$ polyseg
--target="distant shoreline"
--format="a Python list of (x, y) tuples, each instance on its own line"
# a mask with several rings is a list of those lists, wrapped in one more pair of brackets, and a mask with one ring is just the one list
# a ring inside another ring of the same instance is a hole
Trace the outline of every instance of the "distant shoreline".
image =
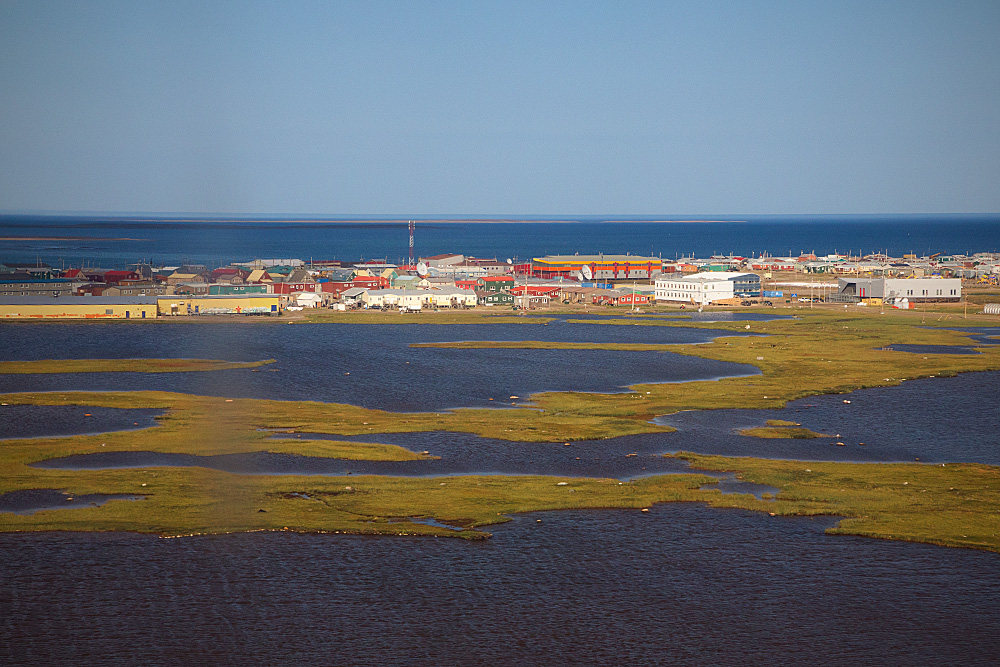
[[(233, 217), (213, 218), (107, 217), (85, 217), (77, 218), (76, 226), (86, 226), (87, 222), (118, 223), (195, 223), (226, 224), (252, 223), (299, 224), (406, 224), (410, 222), (417, 224), (433, 223), (438, 224), (480, 224), (503, 223), (528, 224), (576, 224), (592, 222), (597, 223), (725, 223), (729, 222), (742, 223), (750, 222), (745, 219), (736, 220), (706, 219), (660, 219), (654, 220), (632, 219), (584, 220), (576, 219), (534, 219), (512, 218), (421, 218), (417, 219), (397, 218), (371, 219), (259, 218), (239, 218)], [(0, 240), (82, 240), (100, 239), (105, 237), (0, 237)], [(105, 239), (109, 240), (146, 240), (144, 239)]]
[(123, 237), (104, 237), (82, 236), (0, 236), (0, 241), (147, 241), (150, 239), (142, 239)]

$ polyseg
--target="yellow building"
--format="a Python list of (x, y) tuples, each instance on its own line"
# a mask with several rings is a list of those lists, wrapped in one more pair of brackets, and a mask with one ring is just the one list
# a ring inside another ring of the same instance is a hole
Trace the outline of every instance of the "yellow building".
[(98, 297), (88, 296), (80, 297), (68, 296), (59, 298), (45, 297), (0, 297), (0, 319), (152, 319), (157, 317), (157, 305), (155, 297)]
[(229, 314), (244, 314), (248, 315), (269, 314), (278, 314), (280, 310), (280, 296), (271, 294), (251, 294), (247, 295), (204, 295), (200, 296), (172, 295), (156, 297), (159, 316)]
[(585, 281), (607, 282), (639, 280), (649, 281), (656, 274), (662, 271), (662, 258), (631, 255), (552, 255), (532, 259), (531, 270), (533, 276), (544, 278), (554, 278), (582, 276)]

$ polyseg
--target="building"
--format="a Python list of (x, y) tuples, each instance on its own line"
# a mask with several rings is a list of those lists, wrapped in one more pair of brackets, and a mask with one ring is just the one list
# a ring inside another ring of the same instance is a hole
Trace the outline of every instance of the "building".
[(425, 292), (429, 297), (429, 305), (436, 307), (469, 308), (476, 306), (478, 302), (477, 295), (473, 290), (455, 287), (444, 287), (432, 289)]
[(109, 297), (120, 296), (153, 296), (165, 294), (168, 288), (163, 284), (147, 281), (124, 281), (124, 280), (115, 285), (109, 285), (103, 289), (100, 295)]
[(424, 303), (426, 292), (419, 290), (387, 289), (370, 289), (354, 288), (343, 293), (346, 301), (349, 292), (360, 290), (359, 298), (366, 308), (376, 309), (402, 307), (410, 309), (420, 308)]
[(760, 277), (753, 273), (723, 272), (706, 272), (683, 277), (662, 276), (655, 281), (655, 297), (657, 301), (702, 305), (738, 298), (756, 298), (761, 296), (761, 288)]
[(510, 289), (514, 286), (514, 278), (511, 276), (486, 276), (476, 279), (476, 292), (498, 292)]
[(304, 308), (315, 308), (321, 306), (323, 303), (324, 298), (322, 294), (311, 292), (304, 292), (295, 295), (295, 305)]
[(491, 291), (477, 289), (475, 293), (477, 297), (477, 302), (482, 305), (491, 306), (497, 305), (504, 306), (512, 306), (514, 303), (514, 295), (506, 290), (501, 291), (489, 290)]
[(419, 258), (419, 261), (429, 267), (439, 268), (462, 263), (466, 261), (465, 255), (459, 254), (442, 254), (433, 256)]
[(827, 297), (827, 301), (843, 303), (868, 303), (877, 306), (884, 301), (891, 303), (904, 300), (911, 302), (957, 302), (961, 300), (961, 278), (951, 278), (931, 277), (929, 278), (838, 278), (838, 292)]
[(606, 282), (644, 280), (648, 282), (656, 274), (662, 272), (662, 258), (627, 255), (554, 255), (533, 259), (531, 265), (531, 275), (542, 278), (575, 278), (582, 275), (588, 281)]
[(88, 296), (86, 297), (70, 297), (55, 299), (51, 297), (0, 297), (0, 319), (152, 319), (158, 317), (157, 299), (153, 297), (110, 297)]
[(10, 296), (37, 297), (41, 296), (52, 297), (71, 296), (74, 292), (71, 280), (55, 279), (40, 279), (24, 277), (12, 277), (18, 274), (4, 274), (8, 277), (0, 278), (0, 297)]
[(269, 286), (264, 284), (230, 284), (218, 283), (218, 284), (208, 284), (208, 294), (213, 295), (230, 295), (253, 294), (267, 294)]
[(261, 294), (250, 295), (212, 295), (196, 296), (174, 295), (162, 296), (155, 298), (159, 316), (229, 314), (243, 314), (247, 315), (266, 314), (278, 314), (280, 310), (280, 299), (279, 295)]
[(549, 295), (536, 295), (528, 293), (526, 294), (514, 295), (513, 300), (513, 304), (514, 308), (524, 310), (548, 306), (550, 299)]

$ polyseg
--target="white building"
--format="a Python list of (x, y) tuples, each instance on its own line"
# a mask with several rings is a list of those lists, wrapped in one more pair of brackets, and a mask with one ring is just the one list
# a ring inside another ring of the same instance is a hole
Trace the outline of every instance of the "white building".
[(442, 287), (429, 290), (424, 294), (430, 294), (430, 301), (429, 305), (441, 307), (472, 307), (476, 306), (478, 300), (475, 291), (452, 286), (454, 287)]
[(701, 305), (705, 305), (738, 297), (760, 297), (760, 277), (753, 273), (725, 272), (705, 272), (683, 277), (675, 277), (662, 273), (655, 281), (655, 299), (659, 301)]
[(453, 287), (443, 287), (423, 290), (419, 289), (391, 289), (369, 290), (362, 296), (362, 300), (367, 308), (398, 307), (412, 308), (425, 307), (472, 307), (477, 305), (477, 297), (474, 291)]
[(366, 291), (361, 298), (366, 308), (401, 307), (417, 309), (422, 305), (426, 292), (421, 290), (384, 289)]
[(323, 296), (321, 294), (310, 292), (295, 293), (295, 305), (305, 308), (315, 308), (320, 306), (324, 300)]
[(930, 278), (838, 278), (838, 292), (830, 297), (830, 301), (843, 302), (881, 300), (892, 301), (905, 299), (910, 302), (958, 302), (962, 295), (961, 278), (948, 278), (932, 277)]

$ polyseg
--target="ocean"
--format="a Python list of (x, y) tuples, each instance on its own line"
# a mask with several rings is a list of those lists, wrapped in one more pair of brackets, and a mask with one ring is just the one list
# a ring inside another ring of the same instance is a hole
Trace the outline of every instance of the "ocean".
[[(551, 254), (620, 254), (653, 255), (668, 258), (719, 254), (788, 256), (803, 253), (825, 254), (886, 252), (890, 255), (991, 252), (1000, 251), (1000, 214), (969, 215), (807, 216), (705, 216), (712, 221), (686, 222), (662, 216), (570, 217), (521, 221), (443, 222), (415, 216), (415, 256), (451, 253), (498, 259), (536, 257)], [(54, 266), (120, 268), (142, 260), (166, 266), (186, 262), (217, 266), (260, 258), (298, 258), (307, 260), (382, 260), (400, 264), (408, 258), (408, 226), (404, 215), (394, 222), (335, 219), (311, 222), (254, 218), (194, 220), (162, 217), (89, 217), (0, 214), (0, 262), (44, 262)]]

